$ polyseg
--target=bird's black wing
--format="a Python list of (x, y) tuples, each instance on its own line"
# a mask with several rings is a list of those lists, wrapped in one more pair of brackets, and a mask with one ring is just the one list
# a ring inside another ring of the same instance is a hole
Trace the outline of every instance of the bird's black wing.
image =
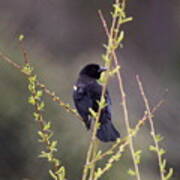
[[(95, 81), (94, 82), (88, 83), (84, 83), (78, 82), (74, 87), (73, 96), (76, 108), (77, 108), (77, 110), (83, 119), (88, 130), (90, 128), (92, 119), (90, 115), (89, 109), (91, 108), (96, 112), (97, 112), (99, 107), (98, 102), (100, 100), (102, 92), (102, 86)], [(107, 121), (111, 120), (111, 100), (108, 91), (106, 91), (105, 95), (106, 105), (101, 112), (100, 122), (102, 123), (106, 123)]]
[(77, 109), (77, 110), (81, 116), (83, 120), (84, 121), (87, 128), (88, 129), (90, 129), (91, 125), (91, 119), (89, 111), (89, 108), (93, 108), (93, 102), (89, 94), (88, 84), (82, 83), (78, 82), (80, 83), (78, 83), (74, 86), (73, 97), (75, 105)]
[[(106, 90), (105, 96), (105, 100), (106, 106), (102, 109), (99, 121), (100, 122), (100, 126), (97, 130), (97, 134), (96, 135), (101, 141), (106, 142), (115, 141), (118, 137), (119, 139), (120, 135), (119, 133), (114, 126), (111, 120), (111, 99), (108, 90)], [(89, 91), (91, 95), (90, 95), (93, 101), (93, 107), (95, 111), (98, 111), (98, 105), (97, 101), (100, 101), (101, 96), (102, 92), (102, 86), (99, 84), (94, 84), (96, 83), (90, 85)]]
[[(100, 101), (102, 93), (102, 86), (96, 82), (91, 84), (90, 83), (88, 90), (90, 98), (91, 97), (93, 105), (92, 109), (97, 112), (99, 107), (98, 102), (99, 101)], [(101, 114), (100, 121), (101, 123), (105, 123), (107, 121), (111, 120), (111, 100), (108, 90), (106, 90), (105, 96), (105, 100), (106, 106), (102, 109)]]

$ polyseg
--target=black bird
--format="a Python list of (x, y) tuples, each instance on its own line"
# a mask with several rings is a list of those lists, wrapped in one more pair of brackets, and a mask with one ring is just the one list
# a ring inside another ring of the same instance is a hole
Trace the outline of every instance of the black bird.
[[(91, 128), (91, 123), (93, 119), (89, 110), (91, 107), (96, 113), (98, 110), (98, 100), (99, 102), (101, 97), (102, 91), (102, 87), (97, 81), (100, 77), (102, 72), (108, 69), (101, 67), (97, 64), (88, 64), (80, 71), (78, 80), (74, 86), (73, 96), (74, 102), (78, 112), (82, 118), (88, 130)], [(120, 135), (118, 131), (117, 131), (112, 123), (111, 118), (111, 100), (107, 89), (105, 95), (105, 100), (107, 105), (102, 109), (101, 114), (99, 119), (100, 125), (96, 135), (101, 141), (105, 142), (114, 141), (118, 138), (120, 137)]]

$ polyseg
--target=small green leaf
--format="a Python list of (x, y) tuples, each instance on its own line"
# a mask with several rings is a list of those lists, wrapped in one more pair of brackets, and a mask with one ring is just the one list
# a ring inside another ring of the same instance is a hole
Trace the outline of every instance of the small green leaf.
[(140, 163), (141, 155), (142, 152), (143, 151), (139, 150), (135, 152), (135, 160), (138, 165)]
[(56, 149), (57, 145), (57, 141), (52, 141), (50, 146), (50, 150), (53, 151), (57, 151), (57, 147)]
[(19, 41), (23, 41), (24, 39), (24, 35), (22, 34), (20, 34), (18, 38)]
[(48, 152), (42, 151), (40, 155), (39, 154), (39, 158), (45, 158), (49, 160), (47, 161), (51, 161), (52, 157), (52, 154)]
[(59, 167), (60, 163), (58, 159), (54, 158), (53, 157), (52, 161), (56, 167)]
[(35, 120), (39, 120), (40, 116), (40, 114), (39, 114), (35, 112), (34, 111), (33, 115), (35, 119)]
[(97, 178), (101, 177), (102, 173), (102, 169), (100, 168), (99, 167), (95, 173), (95, 178), (99, 179)]
[(166, 180), (169, 180), (173, 175), (173, 168), (170, 168), (168, 173), (165, 177)]
[(112, 76), (118, 72), (120, 68), (120, 66), (116, 66), (113, 70), (110, 71), (110, 75)]
[(159, 134), (158, 134), (154, 136), (156, 137), (155, 138), (157, 142), (159, 142), (163, 140), (165, 138), (163, 137)]
[(36, 89), (35, 88), (35, 83), (32, 83), (28, 84), (28, 89), (31, 93), (35, 93)]
[(162, 148), (160, 148), (159, 152), (161, 156), (165, 154), (167, 152)]
[(42, 90), (38, 90), (36, 93), (35, 97), (36, 99), (40, 99), (42, 97), (43, 93), (43, 91)]
[(44, 125), (43, 130), (45, 131), (49, 130), (51, 127), (51, 122), (48, 122)]
[(28, 79), (30, 83), (32, 83), (36, 82), (37, 78), (37, 76), (35, 75), (31, 76), (28, 78)]
[(28, 103), (34, 105), (36, 104), (36, 101), (34, 97), (32, 96), (31, 95), (28, 99)]
[(104, 72), (102, 73), (101, 74), (101, 75), (99, 79), (98, 78), (98, 83), (103, 84), (105, 83), (107, 78), (106, 77)]
[(44, 134), (42, 131), (38, 131), (38, 135), (43, 139), (45, 135)]
[(113, 159), (116, 161), (118, 161), (122, 155), (119, 153), (114, 155), (113, 154)]
[(133, 17), (128, 17), (126, 18), (122, 18), (119, 23), (122, 24), (124, 24), (133, 20)]
[(157, 152), (157, 148), (155, 146), (151, 145), (150, 144), (149, 149), (150, 151)]
[(25, 64), (25, 66), (23, 67), (21, 71), (26, 74), (29, 75), (31, 75), (33, 71), (33, 66), (32, 68), (29, 64)]
[(166, 160), (164, 158), (161, 165), (160, 164), (161, 168), (161, 169), (165, 169), (166, 165)]
[(37, 107), (38, 111), (42, 111), (44, 109), (45, 105), (46, 104), (42, 101), (43, 102), (39, 102), (41, 103), (37, 105)]
[(100, 103), (98, 100), (97, 102), (100, 108), (102, 109), (106, 107), (107, 105), (106, 101), (104, 96), (102, 97)]
[(90, 112), (93, 118), (96, 118), (97, 114), (92, 108), (89, 108), (89, 112)]
[(112, 167), (112, 163), (107, 163), (106, 165), (106, 169), (110, 169)]
[(102, 58), (105, 63), (109, 61), (109, 57), (106, 55), (102, 55)]
[(99, 156), (103, 153), (101, 152), (103, 151), (99, 150), (96, 155), (95, 157), (96, 158), (94, 159), (99, 158)]
[(58, 174), (60, 178), (60, 179), (64, 179), (65, 175), (65, 169), (62, 165), (56, 172), (56, 174)]
[(136, 176), (136, 172), (134, 170), (130, 169), (129, 168), (128, 173), (130, 176)]
[(117, 15), (123, 18), (127, 17), (126, 16), (125, 12), (124, 11), (119, 5), (120, 4), (114, 4), (113, 6), (115, 10), (114, 9), (115, 13), (114, 15)]
[(58, 180), (57, 176), (56, 176), (52, 170), (49, 170), (49, 173), (51, 177), (55, 180)]
[(119, 47), (119, 45), (122, 41), (124, 38), (124, 31), (121, 31), (119, 36), (117, 40), (116, 39), (116, 43), (118, 44)]

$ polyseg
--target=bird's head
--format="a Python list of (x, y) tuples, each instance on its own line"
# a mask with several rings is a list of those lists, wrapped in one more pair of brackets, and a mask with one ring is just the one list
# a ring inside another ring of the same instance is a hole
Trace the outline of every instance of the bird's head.
[(101, 73), (107, 70), (107, 68), (103, 67), (99, 66), (101, 65), (95, 64), (89, 64), (87, 65), (80, 71), (80, 75), (85, 75), (91, 78), (95, 79), (99, 79), (101, 75)]

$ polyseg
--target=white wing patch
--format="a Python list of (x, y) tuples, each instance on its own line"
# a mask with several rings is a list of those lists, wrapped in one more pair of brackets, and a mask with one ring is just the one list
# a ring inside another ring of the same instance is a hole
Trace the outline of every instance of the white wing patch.
[(77, 91), (78, 87), (77, 89), (77, 86), (74, 85), (73, 87), (74, 91)]

